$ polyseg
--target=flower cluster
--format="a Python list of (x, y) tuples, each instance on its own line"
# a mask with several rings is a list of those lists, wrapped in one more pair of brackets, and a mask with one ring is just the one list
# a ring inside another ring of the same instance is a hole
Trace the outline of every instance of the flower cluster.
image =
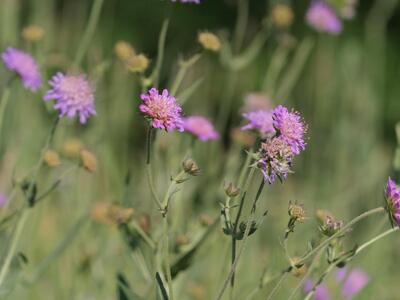
[(139, 107), (140, 110), (151, 123), (151, 126), (154, 128), (163, 129), (169, 132), (175, 130), (180, 131), (184, 131), (182, 115), (182, 109), (176, 101), (174, 97), (169, 95), (168, 91), (165, 88), (160, 95), (159, 92), (156, 88), (152, 88), (146, 94), (142, 94), (141, 97), (142, 103)]
[(330, 34), (337, 35), (342, 31), (342, 23), (340, 19), (336, 14), (335, 10), (330, 6), (326, 3), (320, 0), (315, 0), (311, 5), (307, 12), (306, 16), (306, 20), (308, 24), (316, 30), (320, 32), (325, 32)]
[(393, 224), (397, 224), (395, 225), (400, 226), (400, 189), (393, 180), (389, 177), (387, 183), (385, 194), (387, 211), (389, 212), (390, 219), (392, 223)]
[(1, 56), (3, 61), (5, 65), (9, 70), (13, 71), (20, 77), (25, 88), (30, 90), (34, 92), (38, 90), (41, 86), (42, 80), (38, 65), (32, 57), (32, 56), (20, 50), (13, 48), (7, 48)]
[(201, 141), (215, 140), (219, 139), (219, 135), (218, 133), (214, 128), (211, 122), (205, 118), (200, 116), (191, 116), (183, 119), (183, 126), (185, 131), (190, 133)]
[(52, 87), (52, 89), (48, 91), (44, 98), (45, 102), (53, 99), (57, 102), (54, 107), (54, 108), (60, 112), (60, 117), (64, 117), (73, 118), (78, 115), (81, 124), (85, 124), (90, 115), (96, 115), (94, 104), (94, 94), (93, 89), (84, 75), (71, 76), (58, 73), (48, 82)]
[(301, 151), (305, 149), (305, 145), (304, 136), (306, 131), (306, 127), (300, 116), (297, 112), (289, 112), (287, 108), (280, 105), (271, 111), (272, 128), (275, 135), (269, 136), (262, 144), (257, 156), (257, 167), (260, 169), (264, 176), (265, 180), (271, 184), (278, 178), (282, 181), (286, 180), (287, 174), (291, 172), (291, 167), (294, 156), (299, 155)]

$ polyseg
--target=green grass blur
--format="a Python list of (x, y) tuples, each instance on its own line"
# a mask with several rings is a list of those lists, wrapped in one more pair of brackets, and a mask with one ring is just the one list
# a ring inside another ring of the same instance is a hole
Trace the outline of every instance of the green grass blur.
[[(273, 31), (260, 53), (250, 65), (235, 73), (223, 66), (216, 54), (205, 52), (200, 60), (187, 73), (177, 95), (201, 77), (200, 87), (184, 103), (185, 114), (203, 114), (218, 124), (223, 139), (219, 142), (194, 143), (193, 156), (204, 174), (189, 181), (177, 196), (171, 210), (172, 238), (184, 234), (193, 242), (203, 230), (199, 220), (205, 213), (212, 219), (219, 217), (220, 201), (224, 201), (223, 182), (236, 181), (246, 155), (244, 148), (231, 140), (230, 130), (243, 124), (239, 111), (247, 92), (266, 92), (275, 105), (282, 103), (301, 112), (309, 127), (306, 151), (295, 161), (294, 172), (285, 183), (268, 186), (263, 192), (259, 210), (269, 209), (269, 214), (258, 231), (251, 236), (238, 268), (236, 279), (236, 299), (244, 299), (257, 285), (264, 270), (273, 275), (281, 271), (287, 264), (280, 242), (288, 220), (287, 209), (289, 201), (303, 202), (309, 219), (297, 226), (289, 241), (289, 249), (293, 256), (300, 256), (307, 248), (307, 243), (318, 235), (314, 213), (317, 208), (327, 209), (343, 220), (348, 220), (369, 209), (382, 205), (384, 184), (389, 175), (400, 178), (392, 163), (397, 144), (395, 125), (400, 119), (400, 42), (399, 38), (400, 16), (398, 1), (392, 0), (361, 1), (355, 20), (345, 22), (343, 35), (334, 37), (316, 33), (304, 23), (304, 13), (309, 1), (292, 1), (296, 20), (290, 29), (290, 45), (282, 46), (283, 32)], [(85, 126), (66, 120), (61, 121), (52, 148), (60, 152), (67, 138), (77, 138), (98, 158), (98, 171), (92, 174), (77, 168), (64, 178), (58, 188), (31, 212), (17, 250), (28, 261), (14, 260), (0, 299), (126, 299), (118, 298), (117, 275), (123, 274), (132, 290), (144, 297), (154, 276), (145, 264), (151, 252), (144, 244), (132, 251), (117, 228), (89, 220), (88, 213), (97, 202), (119, 203), (135, 210), (134, 220), (145, 214), (149, 214), (153, 239), (162, 237), (160, 215), (152, 202), (145, 175), (145, 123), (138, 111), (140, 89), (139, 77), (127, 71), (114, 54), (114, 44), (120, 40), (128, 41), (151, 59), (152, 67), (156, 59), (158, 37), (164, 18), (170, 19), (164, 60), (159, 87), (170, 87), (178, 71), (178, 60), (202, 51), (197, 39), (197, 32), (208, 30), (229, 38), (236, 23), (236, 1), (207, 0), (201, 5), (172, 5), (164, 0), (105, 0), (98, 26), (80, 70), (86, 73), (96, 87), (96, 106), (98, 115)], [(70, 71), (87, 22), (92, 2), (87, 0), (1, 0), (0, 5), (0, 50), (13, 46), (31, 52), (40, 63), (46, 82), (57, 70)], [(13, 179), (23, 178), (36, 162), (55, 114), (41, 99), (48, 85), (36, 94), (28, 93), (16, 79), (12, 84), (11, 97), (5, 116), (0, 153), (0, 192), (10, 193)], [(188, 269), (180, 273), (174, 281), (175, 299), (213, 299), (229, 270), (230, 240), (218, 225), (196, 254)], [(363, 268), (370, 276), (370, 283), (355, 299), (398, 299), (400, 240), (397, 233), (391, 235), (358, 256), (349, 265)], [(154, 148), (154, 171), (157, 189), (162, 196), (171, 175), (176, 173), (191, 141), (187, 135), (159, 133)], [(391, 226), (385, 216), (377, 216), (358, 224), (346, 240), (347, 247), (362, 243)], [(246, 47), (259, 29), (263, 18), (268, 15), (268, 4), (261, 0), (250, 1), (249, 20), (243, 43)], [(61, 166), (53, 169), (45, 167), (41, 170), (38, 185), (43, 191), (76, 162), (63, 157)], [(44, 40), (36, 44), (27, 44), (21, 37), (22, 28), (32, 24), (40, 25), (45, 31)], [(3, 261), (15, 221), (11, 220), (0, 231), (0, 255)], [(291, 87), (288, 81), (302, 45), (307, 48), (303, 67)], [(291, 274), (275, 299), (286, 299), (299, 280)], [(276, 61), (281, 58), (283, 65), (272, 84), (265, 84), (266, 77)], [(9, 210), (17, 210), (24, 201), (22, 193), (17, 191)], [(264, 286), (254, 299), (266, 299), (273, 283)], [(9, 72), (0, 67), (0, 93), (5, 86)], [(261, 178), (258, 174), (251, 191), (252, 197)], [(59, 255), (49, 256), (64, 241)], [(330, 276), (326, 283), (337, 290)], [(131, 179), (126, 185), (126, 175), (129, 170)], [(296, 299), (303, 299), (301, 291)]]

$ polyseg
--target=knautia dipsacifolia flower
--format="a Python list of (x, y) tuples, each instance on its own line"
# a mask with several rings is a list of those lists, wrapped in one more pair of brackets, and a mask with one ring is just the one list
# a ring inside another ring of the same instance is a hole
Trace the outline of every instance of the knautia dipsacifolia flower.
[(341, 290), (342, 297), (347, 300), (351, 299), (365, 288), (369, 281), (368, 275), (362, 270), (358, 268), (352, 270), (348, 272), (347, 268), (340, 268), (335, 274), (335, 278), (338, 283), (342, 283), (343, 282)]
[(209, 120), (201, 116), (191, 116), (189, 117), (183, 118), (183, 126), (185, 131), (188, 132), (197, 138), (201, 141), (215, 140), (219, 139), (219, 135), (212, 124)]
[(387, 183), (385, 192), (386, 204), (387, 211), (388, 211), (391, 223), (394, 225), (400, 226), (400, 189), (393, 180), (389, 177)]
[[(330, 300), (331, 298), (328, 289), (324, 284), (321, 284), (317, 286), (315, 291), (314, 298), (316, 300)], [(304, 293), (307, 294), (312, 291), (314, 285), (312, 281), (311, 280), (307, 280), (304, 285)]]
[(273, 126), (272, 111), (270, 110), (260, 110), (251, 112), (241, 114), (249, 123), (241, 128), (243, 130), (255, 130), (257, 131), (264, 137), (275, 133), (275, 130)]
[(281, 105), (280, 105), (272, 111), (273, 126), (282, 140), (284, 140), (291, 148), (294, 155), (298, 155), (301, 151), (305, 149), (305, 144), (304, 137), (306, 130), (306, 126), (302, 120), (300, 115), (296, 112), (289, 112), (287, 108)]
[(141, 97), (142, 103), (139, 107), (140, 110), (151, 123), (151, 127), (165, 130), (169, 132), (175, 130), (180, 131), (180, 132), (184, 131), (182, 115), (182, 109), (173, 96), (169, 95), (168, 90), (164, 89), (160, 95), (159, 92), (156, 88), (151, 88), (146, 94), (142, 94)]
[(342, 23), (336, 14), (335, 10), (330, 6), (326, 3), (321, 0), (317, 0), (312, 2), (307, 12), (306, 16), (306, 20), (308, 24), (316, 30), (320, 32), (325, 32), (330, 34), (337, 35), (342, 31)]
[(56, 100), (56, 104), (54, 105), (54, 109), (58, 110), (60, 114), (60, 117), (74, 118), (78, 116), (81, 124), (85, 124), (90, 116), (95, 116), (96, 114), (94, 102), (95, 102), (94, 90), (84, 75), (65, 75), (59, 72), (48, 82), (52, 87), (52, 89), (48, 91), (44, 97), (44, 101)]
[(34, 92), (38, 90), (41, 86), (42, 82), (42, 78), (40, 73), (39, 68), (32, 56), (20, 50), (13, 48), (7, 48), (2, 54), (2, 59), (6, 67), (10, 70), (14, 72), (20, 77), (25, 88)]
[(279, 137), (275, 137), (268, 140), (262, 144), (260, 149), (258, 152), (256, 165), (261, 171), (264, 177), (265, 181), (271, 184), (275, 182), (276, 178), (279, 178), (282, 183), (291, 171), (290, 167), (291, 167), (293, 157), (293, 153), (290, 146), (282, 139)]

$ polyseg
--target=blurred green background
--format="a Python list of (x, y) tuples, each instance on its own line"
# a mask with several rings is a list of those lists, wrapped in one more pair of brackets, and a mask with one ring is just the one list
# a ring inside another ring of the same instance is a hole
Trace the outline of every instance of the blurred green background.
[[(180, 92), (202, 77), (201, 85), (184, 104), (185, 114), (202, 114), (214, 121), (223, 137), (221, 142), (195, 143), (192, 156), (203, 170), (203, 175), (190, 181), (181, 191), (172, 210), (173, 238), (183, 234), (192, 242), (204, 230), (199, 221), (200, 216), (218, 217), (223, 194), (222, 183), (237, 179), (246, 148), (231, 139), (230, 130), (243, 124), (239, 111), (245, 95), (251, 92), (264, 92), (277, 104), (284, 104), (301, 112), (309, 126), (307, 150), (296, 160), (293, 173), (284, 185), (276, 184), (264, 190), (260, 211), (269, 208), (269, 214), (259, 230), (251, 237), (238, 269), (236, 299), (244, 299), (257, 285), (264, 269), (275, 275), (287, 264), (279, 240), (286, 229), (288, 202), (297, 200), (305, 205), (309, 219), (297, 227), (289, 242), (289, 249), (293, 256), (302, 254), (307, 248), (307, 242), (318, 235), (314, 213), (317, 208), (327, 209), (343, 220), (348, 220), (364, 211), (383, 204), (383, 190), (388, 174), (400, 179), (392, 163), (397, 143), (395, 125), (400, 118), (400, 10), (397, 0), (360, 1), (356, 17), (344, 23), (344, 32), (338, 37), (315, 33), (303, 20), (309, 1), (274, 1), (250, 0), (248, 25), (245, 33), (243, 49), (251, 42), (274, 3), (290, 3), (296, 16), (289, 30), (273, 30), (259, 54), (250, 65), (235, 73), (221, 64), (218, 54), (207, 53), (187, 72)], [(151, 215), (151, 233), (155, 239), (160, 235), (161, 219), (151, 201), (144, 173), (145, 125), (138, 111), (140, 84), (138, 76), (128, 72), (114, 55), (114, 44), (121, 39), (127, 41), (150, 58), (152, 65), (156, 59), (158, 37), (164, 18), (170, 20), (160, 87), (170, 86), (178, 71), (178, 60), (202, 51), (197, 41), (198, 32), (208, 30), (228, 39), (232, 36), (237, 14), (237, 0), (206, 0), (200, 5), (182, 5), (156, 0), (105, 0), (98, 26), (80, 71), (87, 73), (96, 88), (96, 107), (99, 115), (84, 126), (62, 120), (52, 149), (60, 151), (68, 138), (77, 138), (98, 157), (98, 172), (91, 174), (76, 168), (47, 199), (36, 206), (23, 233), (19, 249), (27, 259), (26, 263), (14, 262), (3, 299), (118, 299), (116, 274), (123, 274), (137, 295), (145, 295), (153, 276), (146, 269), (145, 263), (150, 251), (142, 244), (132, 252), (117, 228), (86, 220), (86, 215), (97, 201), (115, 202), (135, 209), (135, 221), (145, 214)], [(46, 80), (58, 70), (76, 72), (71, 66), (87, 23), (92, 1), (82, 0), (1, 0), (0, 5), (0, 32), (1, 50), (11, 46), (27, 50), (37, 58)], [(1, 138), (0, 192), (10, 194), (12, 179), (26, 174), (38, 157), (54, 113), (41, 99), (47, 87), (35, 94), (25, 91), (18, 82), (14, 82)], [(218, 225), (196, 255), (189, 268), (178, 275), (175, 281), (177, 299), (213, 299), (226, 275), (229, 264), (229, 240)], [(361, 266), (370, 276), (370, 283), (355, 299), (398, 299), (397, 285), (400, 275), (396, 262), (400, 260), (400, 239), (394, 234), (360, 255), (349, 266)], [(190, 142), (187, 136), (161, 133), (157, 138), (155, 149), (155, 174), (160, 194), (166, 190), (170, 174), (175, 174)], [(346, 242), (348, 246), (363, 242), (390, 226), (385, 217), (379, 215), (357, 225)], [(62, 157), (62, 165), (57, 169), (43, 168), (38, 188), (48, 186), (75, 162)], [(45, 37), (39, 44), (28, 44), (21, 39), (21, 30), (32, 23), (45, 29)], [(286, 299), (299, 279), (291, 275), (275, 299)], [(294, 72), (298, 51), (305, 51), (300, 72), (288, 89), (288, 76)], [(272, 86), (265, 83), (266, 77), (279, 58), (283, 66)], [(73, 237), (62, 246), (63, 251), (46, 262), (46, 258), (69, 234)], [(254, 299), (264, 299), (273, 286), (273, 282), (264, 286)], [(13, 222), (1, 230), (2, 244), (7, 243)], [(17, 210), (23, 201), (22, 194), (18, 192), (9, 208)], [(2, 91), (9, 75), (3, 66), (0, 71), (0, 87)], [(126, 184), (127, 171), (131, 174), (130, 184)], [(328, 284), (335, 290), (335, 285), (329, 277)], [(3, 257), (7, 247), (1, 247)], [(35, 274), (37, 281), (29, 281)]]

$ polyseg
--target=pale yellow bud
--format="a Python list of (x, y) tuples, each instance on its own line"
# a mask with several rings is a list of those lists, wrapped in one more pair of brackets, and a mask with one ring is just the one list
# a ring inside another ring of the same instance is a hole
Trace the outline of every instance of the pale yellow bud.
[(82, 150), (83, 146), (80, 140), (75, 138), (71, 138), (71, 139), (66, 140), (62, 146), (62, 154), (67, 157), (72, 158), (76, 158), (80, 156), (80, 151)]
[(29, 42), (37, 42), (43, 39), (45, 33), (42, 27), (35, 25), (32, 25), (25, 27), (22, 32), (22, 38)]
[(59, 166), (61, 163), (59, 156), (57, 152), (52, 150), (47, 150), (44, 154), (44, 158), (43, 156), (44, 161), (49, 167), (53, 168)]
[(221, 43), (219, 38), (214, 34), (209, 32), (202, 32), (198, 34), (198, 42), (202, 45), (204, 49), (209, 50), (216, 52), (218, 52), (219, 51), (221, 47)]
[(128, 70), (134, 73), (141, 73), (145, 71), (148, 67), (150, 62), (148, 58), (143, 54), (138, 54), (140, 55), (134, 55), (129, 58), (126, 63), (127, 63), (127, 66)]
[(282, 28), (286, 28), (290, 26), (293, 22), (294, 16), (292, 9), (288, 5), (282, 4), (276, 4), (272, 9), (271, 15), (273, 24), (278, 27)]
[(88, 171), (92, 173), (96, 171), (97, 169), (97, 159), (94, 154), (87, 150), (84, 149), (80, 151), (80, 156), (81, 162), (84, 168)]
[(115, 46), (114, 49), (116, 56), (120, 59), (124, 61), (128, 60), (131, 57), (135, 55), (135, 51), (133, 47), (127, 42), (123, 41), (118, 41)]

